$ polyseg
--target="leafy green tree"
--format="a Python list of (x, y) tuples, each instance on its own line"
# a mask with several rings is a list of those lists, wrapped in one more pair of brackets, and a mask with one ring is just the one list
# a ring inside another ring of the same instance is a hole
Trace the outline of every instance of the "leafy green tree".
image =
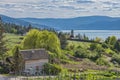
[(40, 31), (38, 37), (36, 41), (36, 48), (44, 48), (49, 51), (54, 53), (58, 53), (59, 55), (60, 51), (60, 41), (56, 34), (55, 33), (44, 30), (45, 31)]
[(112, 46), (113, 47), (117, 41), (117, 38), (114, 36), (110, 36), (112, 37), (108, 37), (105, 41), (105, 43), (106, 43)]
[(25, 37), (22, 42), (23, 49), (31, 49), (40, 48), (44, 48), (49, 51), (53, 53), (56, 53), (57, 55), (61, 52), (60, 47), (60, 41), (56, 34), (52, 32), (50, 32), (46, 30), (41, 31), (34, 29), (33, 29), (29, 31)]
[(94, 41), (97, 42), (101, 42), (102, 39), (97, 37), (96, 37)]
[[(32, 30), (30, 30), (27, 34), (22, 42), (22, 47), (25, 49), (35, 49), (36, 47), (36, 41), (38, 37), (39, 33), (40, 34), (38, 30), (34, 29)], [(40, 43), (39, 45), (41, 45)]]

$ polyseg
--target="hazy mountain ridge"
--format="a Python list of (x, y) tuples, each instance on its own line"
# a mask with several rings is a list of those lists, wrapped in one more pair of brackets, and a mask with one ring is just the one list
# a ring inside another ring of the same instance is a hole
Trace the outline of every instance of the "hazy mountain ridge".
[(10, 23), (23, 26), (29, 26), (30, 23), (33, 27), (48, 28), (50, 28), (48, 26), (44, 25), (36, 24), (26, 21), (16, 18), (13, 18), (8, 16), (2, 15), (0, 13), (1, 18), (2, 16), (2, 21), (5, 23)]
[(30, 24), (35, 27), (44, 28), (54, 28), (58, 30), (67, 30), (71, 29), (78, 30), (120, 30), (120, 18), (118, 17), (116, 17), (112, 18), (114, 17), (102, 16), (88, 16), (84, 17), (68, 18), (13, 18), (3, 15), (0, 15), (1, 16), (2, 16), (3, 22), (10, 23), (14, 23), (19, 25), (28, 26)]
[(42, 24), (49, 26), (51, 26), (57, 29), (81, 29), (90, 30), (94, 30), (98, 29), (102, 30), (106, 29), (104, 30), (116, 30), (120, 29), (120, 18), (115, 18), (104, 16), (88, 16), (86, 17), (82, 17), (72, 18), (60, 19), (56, 18), (58, 19), (50, 18), (43, 19), (35, 18), (21, 18), (21, 20), (24, 20), (30, 22)]

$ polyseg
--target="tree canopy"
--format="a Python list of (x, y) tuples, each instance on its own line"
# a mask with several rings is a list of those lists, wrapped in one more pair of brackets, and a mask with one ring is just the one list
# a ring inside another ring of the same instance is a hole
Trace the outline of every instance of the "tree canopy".
[(33, 49), (40, 48), (44, 48), (49, 51), (53, 53), (55, 53), (59, 54), (60, 52), (60, 42), (56, 34), (52, 32), (45, 30), (41, 30), (41, 31), (34, 29), (33, 29), (29, 31), (26, 35), (22, 42), (22, 45), (23, 49)]
[(115, 36), (110, 36), (112, 37), (108, 37), (105, 41), (107, 44), (111, 45), (115, 45), (115, 44), (117, 40)]

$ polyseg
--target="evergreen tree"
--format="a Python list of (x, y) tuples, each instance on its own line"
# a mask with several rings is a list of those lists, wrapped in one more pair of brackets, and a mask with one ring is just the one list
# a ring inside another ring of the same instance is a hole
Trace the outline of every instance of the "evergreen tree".
[(23, 60), (22, 62), (23, 59), (19, 51), (19, 47), (17, 46), (15, 46), (13, 53), (13, 59), (12, 64), (12, 68), (15, 72), (15, 74), (18, 74), (23, 66), (23, 62), (22, 64)]
[(84, 33), (83, 38), (83, 40), (89, 40), (89, 39)]
[(82, 40), (83, 38), (81, 34), (78, 34), (78, 39)]
[(0, 19), (0, 58), (2, 61), (3, 63), (4, 61), (4, 57), (6, 50), (5, 42), (4, 38), (5, 36), (4, 35), (4, 31), (3, 24), (1, 18)]
[(118, 51), (120, 51), (120, 42), (118, 41), (117, 41), (114, 46), (114, 48)]
[(71, 34), (70, 38), (74, 38), (74, 30), (71, 30)]
[(27, 28), (27, 32), (28, 32), (32, 29), (32, 25), (30, 23), (29, 26)]
[(61, 32), (58, 34), (58, 36), (60, 40), (61, 48), (64, 49), (65, 49), (68, 43), (67, 40), (66, 34), (65, 34)]

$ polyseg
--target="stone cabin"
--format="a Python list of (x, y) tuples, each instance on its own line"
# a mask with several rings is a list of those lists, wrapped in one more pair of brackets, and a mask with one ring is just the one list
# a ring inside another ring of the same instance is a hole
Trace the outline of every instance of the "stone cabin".
[(41, 70), (42, 69), (44, 64), (47, 63), (48, 63), (49, 59), (49, 57), (48, 52), (44, 49), (31, 49), (29, 50), (21, 50), (20, 52), (23, 58), (24, 64), (24, 70), (23, 68), (24, 72), (26, 70), (32, 69), (33, 73), (34, 73)]

